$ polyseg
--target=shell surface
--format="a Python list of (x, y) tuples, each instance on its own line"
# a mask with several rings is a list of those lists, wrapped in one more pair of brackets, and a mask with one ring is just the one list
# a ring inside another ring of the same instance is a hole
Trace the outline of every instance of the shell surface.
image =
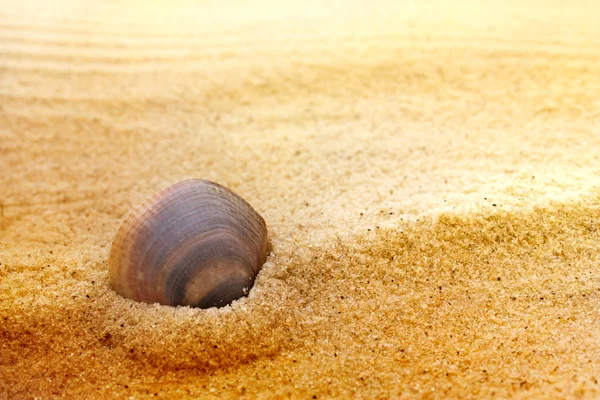
[(203, 308), (224, 306), (247, 294), (267, 257), (267, 229), (264, 219), (242, 198), (225, 187), (205, 180), (194, 179), (182, 181), (158, 192), (132, 212), (123, 223), (112, 244), (109, 260), (109, 278), (111, 287), (122, 296), (142, 302), (169, 305), (186, 305)]

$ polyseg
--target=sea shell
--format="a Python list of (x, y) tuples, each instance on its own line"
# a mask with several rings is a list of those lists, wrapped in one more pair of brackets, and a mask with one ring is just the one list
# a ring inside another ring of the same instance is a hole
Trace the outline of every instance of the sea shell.
[(193, 179), (182, 181), (158, 192), (131, 213), (123, 223), (112, 244), (109, 260), (109, 278), (111, 287), (124, 297), (147, 303), (158, 303), (166, 305), (186, 305), (203, 308), (224, 306), (247, 294), (267, 257), (267, 229), (264, 219), (242, 198), (223, 186), (204, 180)]

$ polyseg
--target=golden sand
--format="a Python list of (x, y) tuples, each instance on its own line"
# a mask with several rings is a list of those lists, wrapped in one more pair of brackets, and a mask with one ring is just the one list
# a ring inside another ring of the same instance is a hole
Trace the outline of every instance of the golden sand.
[[(379, 0), (338, 2), (218, 1), (0, 1), (0, 398), (145, 398), (276, 397), (313, 398), (490, 398), (598, 398), (600, 393), (600, 29), (598, 2), (549, 0), (396, 2)], [(248, 297), (226, 308), (203, 310), (141, 304), (117, 296), (108, 286), (107, 259), (111, 242), (125, 216), (152, 193), (177, 181), (191, 177), (214, 180), (238, 192), (267, 219), (273, 250)]]

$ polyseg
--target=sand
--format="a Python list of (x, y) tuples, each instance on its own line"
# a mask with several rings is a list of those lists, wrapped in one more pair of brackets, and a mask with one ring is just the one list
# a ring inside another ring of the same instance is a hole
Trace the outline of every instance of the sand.
[[(374, 398), (596, 398), (600, 396), (600, 33), (598, 2), (546, 0), (393, 2), (380, 0), (339, 2), (217, 1), (189, 2), (0, 1), (0, 398)], [(219, 310), (141, 304), (119, 297), (108, 285), (108, 255), (114, 234), (133, 208), (158, 190), (187, 177), (217, 181), (242, 195), (267, 220), (272, 250), (249, 296)]]

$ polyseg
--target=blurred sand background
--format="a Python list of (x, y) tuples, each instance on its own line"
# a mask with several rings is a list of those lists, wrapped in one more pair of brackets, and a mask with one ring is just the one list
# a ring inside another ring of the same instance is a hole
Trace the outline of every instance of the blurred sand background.
[[(0, 398), (58, 397), (75, 398), (221, 398), (225, 397), (364, 398), (597, 398), (600, 394), (600, 22), (598, 1), (517, 0), (501, 1), (223, 1), (0, 1)], [(183, 178), (213, 179), (242, 195), (267, 219), (273, 250), (249, 296), (223, 309), (200, 310), (141, 304), (120, 298), (108, 288), (107, 257), (112, 239), (125, 216), (152, 193)]]

